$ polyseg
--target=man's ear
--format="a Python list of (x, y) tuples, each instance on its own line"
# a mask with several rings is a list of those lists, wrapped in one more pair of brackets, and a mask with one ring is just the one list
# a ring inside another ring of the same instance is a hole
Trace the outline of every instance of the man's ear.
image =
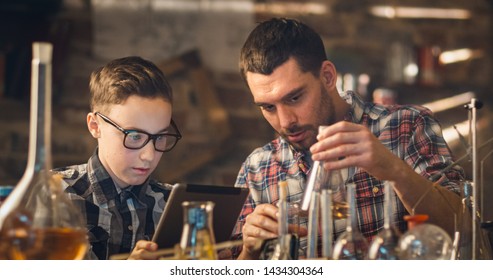
[(89, 131), (94, 138), (99, 138), (100, 136), (100, 129), (99, 124), (96, 117), (96, 114), (92, 113), (88, 113), (87, 118), (87, 126)]
[(322, 65), (320, 73), (322, 81), (328, 88), (334, 88), (336, 87), (337, 79), (337, 72), (335, 67), (333, 63), (328, 60), (325, 60)]

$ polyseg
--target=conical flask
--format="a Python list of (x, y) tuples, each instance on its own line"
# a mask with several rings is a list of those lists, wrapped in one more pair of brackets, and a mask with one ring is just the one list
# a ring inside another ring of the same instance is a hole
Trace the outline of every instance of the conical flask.
[(392, 183), (386, 180), (384, 183), (384, 223), (383, 228), (378, 234), (375, 238), (370, 245), (368, 254), (368, 258), (372, 260), (394, 260), (398, 259), (398, 242), (400, 237), (400, 233), (397, 228), (394, 227), (391, 222), (392, 207), (393, 191)]
[(0, 208), (0, 258), (9, 259), (83, 259), (88, 246), (85, 227), (79, 213), (63, 191), (61, 177), (51, 174), (52, 163), (51, 152), (51, 65), (52, 45), (48, 43), (33, 43), (30, 122), (28, 162), (23, 176), (12, 192)]
[(346, 231), (339, 236), (335, 242), (334, 247), (333, 258), (343, 260), (361, 260), (366, 259), (368, 250), (368, 242), (358, 228), (356, 208), (356, 204), (355, 193), (356, 185), (352, 183), (347, 185), (347, 200), (349, 204), (349, 216), (346, 221)]
[(194, 260), (213, 260), (217, 259), (217, 254), (215, 250), (215, 237), (213, 229), (213, 213), (214, 203), (211, 201), (186, 201), (182, 203), (183, 209), (183, 228), (180, 242), (180, 246), (183, 253), (183, 258)]

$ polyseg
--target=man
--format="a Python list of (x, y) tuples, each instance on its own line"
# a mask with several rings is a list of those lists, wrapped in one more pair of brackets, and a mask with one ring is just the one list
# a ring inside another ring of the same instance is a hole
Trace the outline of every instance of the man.
[[(300, 199), (304, 191), (307, 176), (314, 161), (321, 161), (325, 170), (340, 169), (347, 181), (356, 184), (357, 216), (360, 230), (370, 241), (383, 226), (383, 180), (395, 182), (397, 226), (403, 231), (407, 228), (402, 216), (411, 212), (429, 214), (429, 221), (445, 229), (451, 236), (455, 229), (454, 212), (459, 212), (461, 204), (457, 182), (463, 175), (461, 169), (452, 169), (441, 177), (435, 184), (427, 179), (452, 162), (451, 153), (441, 134), (441, 128), (428, 109), (416, 106), (393, 106), (388, 108), (371, 103), (364, 103), (356, 92), (339, 93), (336, 87), (337, 72), (335, 66), (328, 60), (320, 36), (308, 26), (296, 20), (280, 18), (261, 23), (254, 29), (245, 42), (240, 54), (240, 71), (264, 117), (280, 136), (276, 139), (251, 153), (241, 167), (236, 183), (236, 187), (249, 187), (251, 192), (239, 218), (233, 235), (234, 239), (242, 238), (244, 242), (240, 252), (232, 252), (239, 259), (255, 259), (259, 257), (259, 243), (265, 239), (277, 237), (277, 203), (279, 196), (277, 189), (278, 183), (284, 176), (288, 183), (288, 200)], [(336, 223), (336, 237), (345, 230)], [(318, 129), (320, 125), (329, 126), (318, 135)], [(301, 240), (301, 246), (306, 248), (306, 238)]]

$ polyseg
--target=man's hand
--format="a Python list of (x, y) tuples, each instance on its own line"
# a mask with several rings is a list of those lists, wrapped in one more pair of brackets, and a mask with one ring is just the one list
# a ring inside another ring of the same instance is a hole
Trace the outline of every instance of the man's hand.
[(381, 180), (392, 180), (391, 176), (397, 176), (393, 170), (405, 163), (393, 154), (364, 126), (344, 121), (325, 127), (317, 136), (318, 142), (310, 148), (313, 160), (320, 161), (324, 161), (324, 169), (339, 169), (354, 166), (362, 168), (375, 177)]
[(155, 261), (156, 257), (152, 257), (148, 255), (149, 252), (153, 252), (157, 250), (158, 249), (158, 245), (151, 241), (141, 240), (136, 243), (136, 244), (128, 259), (131, 260), (149, 260), (151, 259)]
[[(310, 148), (313, 160), (324, 161), (324, 169), (340, 169), (352, 166), (360, 167), (379, 180), (388, 180), (394, 182), (394, 190), (408, 212), (418, 211), (430, 216), (429, 222), (438, 225), (447, 231), (450, 235), (454, 237), (455, 224), (453, 212), (460, 213), (461, 205), (460, 197), (454, 193), (443, 188), (438, 188), (434, 191), (429, 191), (433, 186), (431, 181), (414, 171), (407, 163), (396, 156), (388, 149), (364, 126), (343, 121), (322, 129), (317, 137), (318, 142)], [(419, 201), (419, 208), (415, 207)]]
[[(277, 220), (278, 216), (278, 209), (276, 206), (269, 204), (261, 204), (255, 208), (253, 212), (247, 216), (242, 230), (243, 236), (243, 249), (238, 259), (258, 259), (260, 255), (260, 248), (263, 240), (267, 239), (276, 238), (278, 235), (278, 224)], [(299, 237), (307, 235), (307, 228), (299, 228), (298, 233)], [(298, 227), (290, 225), (289, 230), (290, 232), (295, 230)]]
[(239, 258), (244, 259), (258, 259), (260, 252), (260, 247), (263, 240), (277, 237), (278, 226), (277, 219), (278, 208), (270, 204), (261, 204), (255, 208), (253, 212), (246, 217), (244, 225), (242, 229), (243, 237), (243, 248)]

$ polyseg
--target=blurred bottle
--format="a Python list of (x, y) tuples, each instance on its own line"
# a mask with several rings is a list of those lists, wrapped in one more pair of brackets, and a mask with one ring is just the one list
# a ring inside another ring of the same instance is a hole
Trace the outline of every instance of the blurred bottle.
[(384, 88), (378, 88), (373, 91), (372, 97), (373, 95), (373, 103), (380, 104), (384, 106), (389, 106), (397, 104), (397, 93), (394, 91), (390, 89)]
[(0, 209), (0, 258), (11, 259), (82, 259), (86, 252), (88, 245), (85, 228), (80, 214), (63, 191), (61, 177), (50, 172), (52, 166), (51, 145), (51, 65), (52, 45), (48, 43), (33, 43), (33, 52), (31, 91), (30, 133), (28, 160), (27, 166), (23, 176), (12, 192), (2, 205)]
[(217, 254), (215, 250), (215, 236), (213, 230), (213, 213), (214, 203), (210, 201), (186, 201), (182, 203), (184, 219), (181, 239), (179, 244), (183, 253), (184, 251), (183, 259), (200, 260), (213, 260), (217, 259)]

